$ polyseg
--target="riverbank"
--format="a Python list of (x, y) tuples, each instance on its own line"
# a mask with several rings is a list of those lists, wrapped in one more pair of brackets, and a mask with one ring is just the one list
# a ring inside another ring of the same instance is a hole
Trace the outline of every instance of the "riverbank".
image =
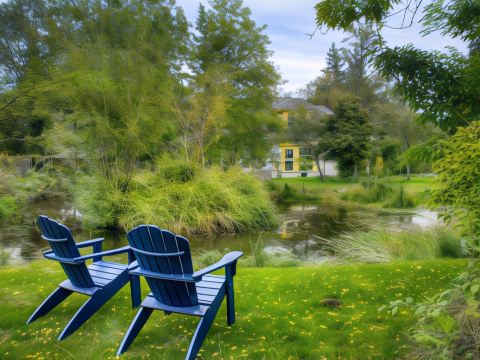
[[(302, 201), (304, 197), (311, 201), (318, 201), (325, 200), (330, 201), (335, 200), (347, 201), (372, 205), (376, 207), (405, 207), (412, 207), (419, 204), (423, 201), (422, 196), (424, 192), (433, 186), (435, 177), (431, 176), (412, 176), (408, 178), (404, 176), (397, 175), (378, 178), (373, 178), (343, 179), (335, 177), (328, 177), (322, 182), (319, 177), (301, 178), (280, 178), (271, 180), (269, 188), (274, 197), (280, 200), (279, 202), (293, 202)], [(401, 191), (407, 196), (412, 197), (416, 203), (410, 204), (411, 206), (388, 206), (388, 199), (398, 196)], [(364, 196), (371, 192), (370, 196)]]
[[(464, 268), (465, 260), (436, 260), (420, 262), (397, 262), (373, 265), (364, 264), (280, 269), (239, 267), (236, 279), (237, 322), (231, 329), (226, 326), (224, 305), (220, 311), (201, 352), (204, 358), (287, 359), (336, 359), (399, 358), (409, 351), (408, 329), (416, 323), (412, 312), (402, 311), (394, 316), (378, 311), (379, 307), (395, 299), (403, 299), (408, 296), (418, 302), (449, 287), (449, 282)], [(122, 337), (135, 313), (130, 307), (129, 288), (125, 287), (73, 336), (61, 342), (54, 340), (84, 300), (81, 295), (74, 295), (61, 306), (32, 325), (24, 325), (28, 316), (64, 277), (59, 265), (42, 260), (23, 266), (0, 267), (0, 301), (2, 308), (0, 315), (0, 357), (6, 359), (29, 358), (67, 359), (115, 358), (115, 352)], [(166, 317), (159, 313), (154, 314), (124, 358), (149, 358), (178, 359), (183, 357), (198, 320), (177, 315)], [(142, 284), (143, 295), (147, 293), (147, 286)], [(324, 301), (333, 298), (340, 301)]]

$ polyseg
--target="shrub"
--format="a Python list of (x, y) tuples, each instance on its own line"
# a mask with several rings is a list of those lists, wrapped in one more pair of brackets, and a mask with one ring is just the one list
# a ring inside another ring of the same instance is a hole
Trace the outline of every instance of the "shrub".
[(342, 200), (362, 202), (363, 203), (373, 203), (382, 202), (386, 200), (391, 194), (393, 192), (392, 188), (382, 182), (374, 180), (365, 180), (361, 182), (362, 189), (351, 190), (341, 195)]
[(379, 181), (375, 178), (368, 178), (361, 181), (362, 189), (354, 189), (342, 194), (340, 198), (346, 201), (354, 201), (364, 203), (383, 203), (384, 207), (391, 208), (410, 208), (415, 207), (418, 201), (414, 195), (406, 192), (403, 187), (398, 188), (394, 188), (384, 183)]
[(268, 195), (261, 182), (252, 176), (247, 174), (241, 168), (232, 168), (225, 171), (217, 167), (197, 171), (193, 177), (186, 181), (173, 181), (169, 175), (165, 176), (160, 166), (157, 171), (151, 172), (144, 171), (136, 174), (132, 181), (132, 187), (125, 199), (125, 205), (119, 217), (119, 223), (127, 229), (142, 223), (152, 223), (184, 235), (199, 234), (210, 236), (220, 233), (256, 231), (270, 228), (277, 223), (273, 205), (270, 201)]
[(317, 197), (306, 195), (304, 190), (301, 195), (298, 190), (286, 183), (281, 187), (270, 180), (267, 184), (267, 188), (273, 201), (280, 204), (285, 203), (293, 202), (310, 201), (314, 201), (319, 200)]
[(11, 216), (17, 211), (18, 207), (19, 207), (15, 198), (16, 197), (10, 196), (4, 196), (0, 197), (0, 219), (2, 219), (7, 218)]
[(392, 191), (386, 203), (385, 202), (385, 207), (392, 208), (412, 208), (416, 206), (416, 199), (414, 195), (407, 193), (404, 189), (402, 185), (401, 187)]

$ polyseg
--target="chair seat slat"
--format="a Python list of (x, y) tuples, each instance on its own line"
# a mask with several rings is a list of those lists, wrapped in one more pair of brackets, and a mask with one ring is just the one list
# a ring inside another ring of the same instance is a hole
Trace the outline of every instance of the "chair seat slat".
[(123, 270), (128, 266), (124, 264), (115, 263), (106, 261), (97, 261), (93, 263), (94, 265), (101, 266), (106, 268), (110, 268)]
[(215, 298), (215, 296), (206, 295), (200, 294), (198, 294), (198, 297), (199, 303), (206, 305), (210, 305), (213, 301)]
[(93, 270), (89, 267), (89, 272), (92, 277), (94, 277), (104, 279), (110, 281), (116, 278), (118, 276), (115, 274), (111, 274), (103, 272), (101, 272)]
[(117, 275), (124, 271), (126, 269), (106, 268), (108, 267), (99, 266), (95, 263), (94, 263), (88, 267), (90, 270), (94, 270), (98, 272), (101, 272), (114, 275)]
[(208, 311), (209, 307), (204, 305), (197, 305), (188, 307), (184, 307), (180, 306), (179, 307), (167, 305), (162, 303), (158, 301), (150, 294), (141, 304), (142, 307), (150, 308), (158, 310), (183, 314), (203, 317), (207, 311)]
[(207, 295), (211, 295), (215, 296), (218, 292), (219, 289), (214, 289), (210, 288), (198, 287), (198, 285), (196, 289), (198, 294)]

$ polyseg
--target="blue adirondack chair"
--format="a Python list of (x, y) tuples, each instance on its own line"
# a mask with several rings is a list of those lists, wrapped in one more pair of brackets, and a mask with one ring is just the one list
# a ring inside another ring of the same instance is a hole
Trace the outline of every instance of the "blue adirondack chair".
[[(45, 315), (74, 292), (86, 295), (90, 297), (80, 308), (61, 333), (58, 339), (62, 340), (70, 335), (92, 316), (96, 311), (119, 291), (129, 280), (128, 265), (111, 262), (103, 261), (101, 257), (124, 253), (129, 253), (129, 264), (135, 260), (128, 246), (113, 250), (102, 252), (102, 238), (90, 240), (79, 243), (75, 243), (69, 228), (41, 214), (37, 219), (43, 238), (48, 242), (52, 250), (46, 251), (42, 254), (48, 259), (58, 261), (69, 279), (62, 282), (56, 290), (52, 292), (30, 317), (27, 322), (28, 324)], [(140, 291), (138, 278), (131, 281), (131, 288), (132, 294), (136, 294)], [(93, 246), (93, 253), (88, 255), (81, 255), (78, 249)], [(85, 262), (93, 258), (93, 263), (88, 267)], [(132, 306), (138, 306), (139, 302), (135, 303), (132, 296)]]
[[(126, 351), (138, 334), (154, 310), (162, 310), (167, 315), (174, 313), (197, 316), (201, 318), (189, 347), (186, 359), (194, 360), (213, 322), (223, 300), (227, 296), (227, 325), (232, 325), (235, 321), (233, 278), (236, 272), (236, 261), (244, 254), (240, 252), (231, 252), (223, 257), (219, 262), (197, 272), (193, 272), (192, 260), (188, 240), (171, 232), (152, 225), (141, 225), (128, 232), (127, 238), (137, 261), (138, 266), (129, 272), (133, 276), (141, 276), (145, 277), (151, 291), (141, 304), (141, 308), (132, 322), (118, 350), (118, 356)], [(221, 268), (225, 268), (225, 276), (215, 275), (210, 275), (210, 273)]]

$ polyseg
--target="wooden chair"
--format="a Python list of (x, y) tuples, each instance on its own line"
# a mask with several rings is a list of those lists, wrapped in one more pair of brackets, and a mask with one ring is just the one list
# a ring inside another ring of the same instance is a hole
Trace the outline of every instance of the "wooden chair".
[[(43, 253), (44, 257), (59, 262), (63, 269), (68, 279), (62, 282), (56, 290), (52, 292), (34, 312), (27, 321), (28, 324), (45, 315), (49, 312), (74, 292), (86, 295), (90, 297), (80, 308), (61, 333), (58, 339), (62, 340), (74, 332), (123, 287), (129, 280), (128, 265), (111, 262), (103, 261), (101, 257), (125, 253), (129, 253), (129, 263), (135, 261), (128, 246), (113, 250), (102, 252), (102, 238), (90, 240), (79, 243), (75, 243), (69, 228), (41, 214), (36, 220), (41, 230), (42, 238), (47, 240), (52, 250)], [(140, 291), (138, 277), (131, 282), (131, 294), (136, 294)], [(88, 255), (81, 255), (78, 249), (93, 246), (93, 253)], [(93, 258), (93, 263), (87, 267), (85, 261)], [(134, 304), (132, 296), (132, 305), (137, 307), (139, 302)]]
[[(129, 272), (132, 276), (144, 276), (151, 291), (141, 304), (141, 308), (132, 322), (118, 350), (118, 356), (126, 351), (138, 334), (154, 310), (162, 310), (167, 315), (174, 313), (197, 316), (201, 318), (189, 347), (186, 359), (194, 360), (213, 322), (223, 300), (226, 296), (227, 302), (227, 325), (232, 325), (235, 321), (233, 278), (236, 272), (236, 262), (244, 254), (238, 251), (227, 254), (217, 263), (194, 273), (188, 239), (151, 225), (141, 225), (129, 231), (127, 238), (137, 261), (138, 267)], [(215, 275), (208, 275), (212, 272), (221, 268), (225, 268), (225, 276)]]

